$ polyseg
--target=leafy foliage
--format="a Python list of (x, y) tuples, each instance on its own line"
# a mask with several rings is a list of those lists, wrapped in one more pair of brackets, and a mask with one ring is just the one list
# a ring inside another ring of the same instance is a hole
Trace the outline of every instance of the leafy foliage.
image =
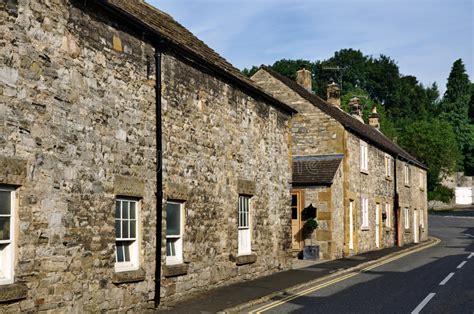
[(305, 235), (305, 236), (309, 236), (316, 228), (317, 230), (318, 225), (317, 221), (313, 218), (308, 218), (305, 222), (303, 226), (304, 231)]

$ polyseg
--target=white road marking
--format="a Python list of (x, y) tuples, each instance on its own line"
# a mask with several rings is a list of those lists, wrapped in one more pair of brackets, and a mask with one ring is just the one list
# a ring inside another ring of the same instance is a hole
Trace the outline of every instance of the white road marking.
[(463, 267), (465, 263), (466, 265), (467, 261), (464, 261), (460, 263), (457, 267), (457, 269), (459, 269)]
[(453, 272), (448, 275), (447, 276), (444, 280), (443, 278), (443, 281), (438, 284), (440, 285), (444, 285), (450, 280), (452, 276), (454, 276), (455, 273)]
[(465, 235), (469, 237), (474, 238), (474, 235), (469, 234), (465, 233), (462, 233)]
[(470, 255), (468, 256), (468, 260), (469, 259), (474, 256), (474, 253), (470, 253)]
[(425, 299), (410, 313), (412, 314), (416, 314), (420, 313), (420, 312), (426, 305), (436, 294), (437, 293), (429, 293)]

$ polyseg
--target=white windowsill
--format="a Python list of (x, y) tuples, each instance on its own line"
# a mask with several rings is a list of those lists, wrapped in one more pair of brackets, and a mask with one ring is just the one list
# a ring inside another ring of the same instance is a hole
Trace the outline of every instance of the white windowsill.
[(138, 265), (134, 265), (130, 263), (115, 263), (115, 267), (114, 268), (115, 272), (123, 272), (134, 271), (139, 269), (139, 267)]

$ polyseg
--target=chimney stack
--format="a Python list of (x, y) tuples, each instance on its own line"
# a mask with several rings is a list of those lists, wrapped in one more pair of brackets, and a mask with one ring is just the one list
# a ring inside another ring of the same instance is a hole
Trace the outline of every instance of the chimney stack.
[(358, 120), (363, 123), (364, 123), (364, 121), (362, 117), (362, 107), (360, 103), (360, 99), (357, 97), (352, 97), (354, 98), (350, 99), (349, 106), (351, 115)]
[(374, 106), (370, 115), (369, 116), (369, 125), (377, 129), (378, 130), (380, 130), (379, 113), (378, 115), (376, 106)]
[(340, 93), (341, 95), (340, 87), (333, 81), (327, 85), (327, 102), (339, 108), (341, 107), (341, 102)]
[(312, 78), (311, 71), (306, 70), (304, 67), (301, 70), (297, 71), (297, 80), (296, 78), (297, 83), (303, 87), (310, 92), (312, 92)]

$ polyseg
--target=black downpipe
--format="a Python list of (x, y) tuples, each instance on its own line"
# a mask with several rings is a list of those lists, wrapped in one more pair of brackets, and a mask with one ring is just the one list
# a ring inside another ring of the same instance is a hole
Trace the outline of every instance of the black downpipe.
[(155, 264), (155, 295), (154, 299), (155, 307), (160, 305), (161, 258), (162, 238), (162, 205), (163, 191), (162, 146), (162, 118), (161, 109), (162, 105), (161, 100), (162, 89), (161, 78), (162, 68), (161, 70), (163, 44), (160, 42), (155, 45), (155, 109), (156, 123), (155, 127), (156, 149), (156, 198), (156, 241)]
[(394, 159), (394, 202), (393, 207), (395, 219), (395, 230), (394, 234), (395, 240), (395, 245), (399, 246), (399, 227), (400, 229), (399, 222), (399, 216), (400, 212), (399, 205), (399, 197), (397, 183), (397, 163), (398, 155), (396, 155)]

